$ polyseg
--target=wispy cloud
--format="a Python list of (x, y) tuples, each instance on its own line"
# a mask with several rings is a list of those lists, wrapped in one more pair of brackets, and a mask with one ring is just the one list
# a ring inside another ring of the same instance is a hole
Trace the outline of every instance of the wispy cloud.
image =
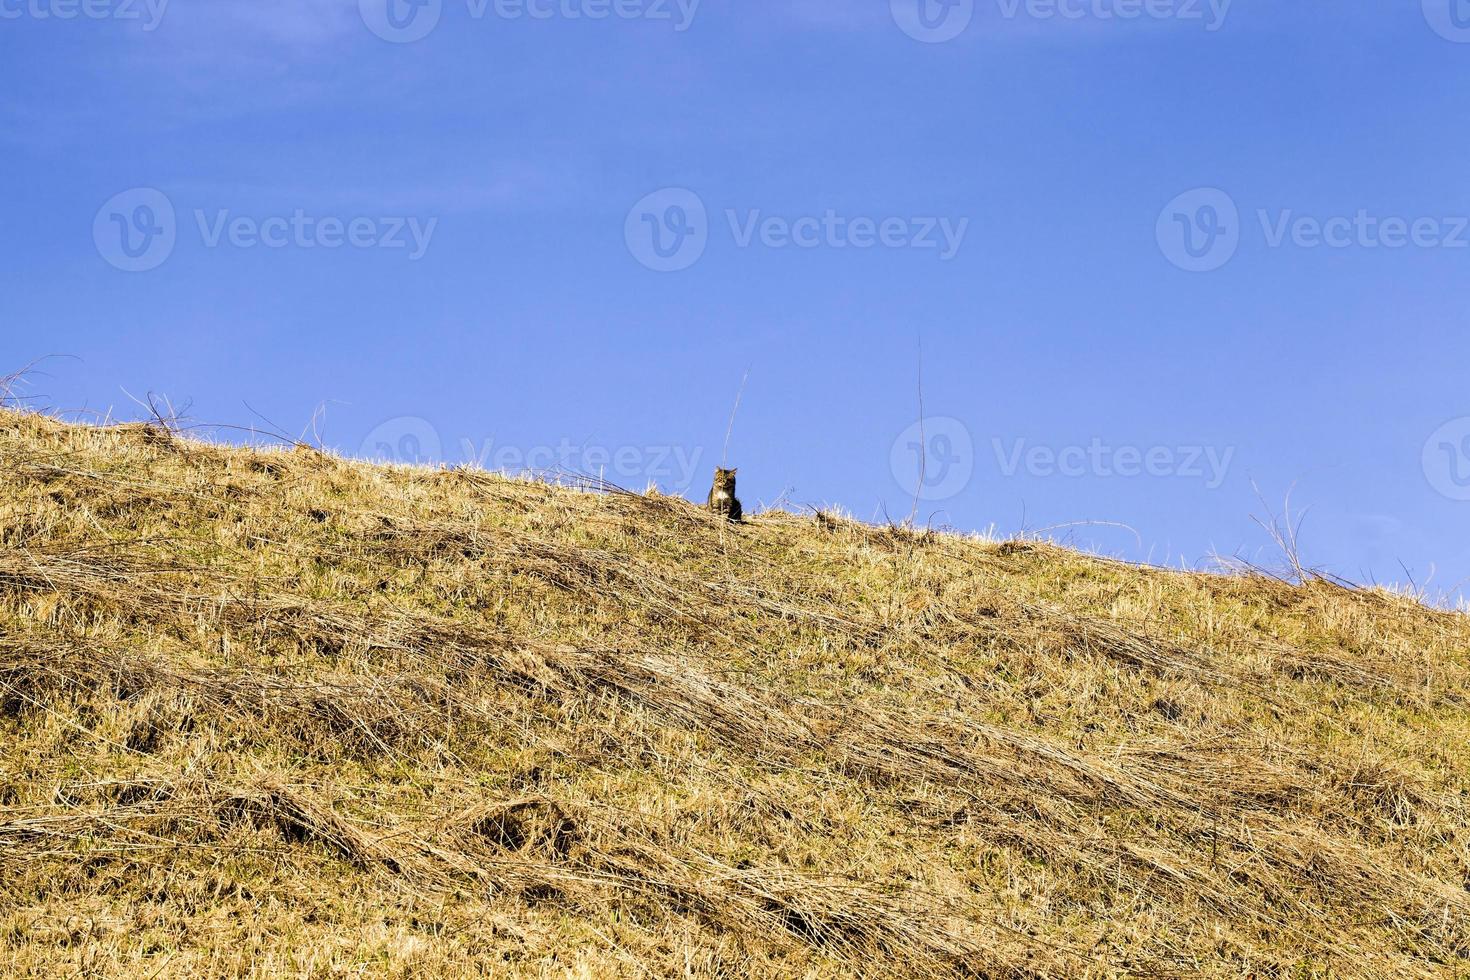
[(240, 213), (278, 213), (298, 208), (336, 213), (445, 215), (481, 212), (509, 213), (556, 210), (584, 202), (592, 190), (576, 176), (551, 164), (511, 161), (488, 166), (475, 175), (446, 175), (438, 179), (424, 178), (404, 184), (385, 184), (306, 181), (289, 184), (242, 185), (238, 183), (192, 182), (170, 185), (170, 190), (186, 207), (203, 206), (194, 202), (207, 202), (212, 207), (229, 207)]
[(866, 31), (877, 30), (892, 31), (895, 26), (890, 13), (887, 1), (861, 4), (834, 3), (829, 0), (792, 0), (778, 8), (778, 16), (794, 27), (819, 29), (826, 31)]
[(171, 0), (159, 30), (124, 37), (127, 76), (147, 83), (173, 75), (185, 92), (208, 93), (211, 86), (243, 79), (289, 80), (289, 84), (254, 90), (257, 98), (272, 99), (303, 84), (314, 74), (324, 73), (331, 63), (322, 57), (330, 49), (365, 35), (356, 0)]
[(362, 29), (355, 0), (196, 0), (191, 4), (177, 3), (171, 14), (171, 27), (195, 39), (211, 39), (223, 42), (262, 42), (292, 45), (316, 45), (337, 40)]
[[(1147, 8), (1149, 15), (1134, 13), (1135, 6), (1113, 0), (975, 0), (971, 8), (939, 6), (938, 0), (917, 0), (924, 4), (933, 3), (933, 13), (963, 18), (964, 27), (948, 44), (989, 42), (1102, 43), (1134, 36), (1140, 31), (1192, 30), (1221, 30), (1232, 16), (1235, 0), (1166, 0)], [(765, 15), (766, 21), (789, 30), (854, 33), (887, 34), (897, 42), (906, 41), (888, 0), (859, 4), (838, 4), (825, 0), (794, 0)]]

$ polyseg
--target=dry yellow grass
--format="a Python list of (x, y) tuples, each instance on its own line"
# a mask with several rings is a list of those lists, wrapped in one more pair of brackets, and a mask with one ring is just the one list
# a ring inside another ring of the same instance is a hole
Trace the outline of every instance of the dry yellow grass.
[(0, 418), (0, 967), (5, 976), (521, 976), (1434, 977), (1469, 975), (1470, 619), (1380, 591), (1137, 568), (1038, 543), (990, 542), (775, 512), (731, 528), (683, 501), (647, 494), (581, 492), (477, 473), (370, 466), (314, 452), (213, 446), (144, 426), (86, 427), (6, 411)]

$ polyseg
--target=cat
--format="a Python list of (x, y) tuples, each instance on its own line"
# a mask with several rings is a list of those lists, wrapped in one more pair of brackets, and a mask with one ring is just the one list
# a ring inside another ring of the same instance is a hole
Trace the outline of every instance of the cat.
[(736, 469), (716, 468), (713, 485), (708, 498), (708, 508), (713, 512), (733, 522), (740, 522), (744, 519), (742, 506), (736, 495)]

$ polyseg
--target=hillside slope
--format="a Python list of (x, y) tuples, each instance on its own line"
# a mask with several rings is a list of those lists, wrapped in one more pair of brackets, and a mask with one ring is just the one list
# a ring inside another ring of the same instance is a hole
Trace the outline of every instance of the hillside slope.
[(211, 446), (145, 427), (91, 428), (7, 411), (0, 429), (0, 975), (548, 975), (552, 976), (1466, 976), (1469, 947), (1470, 620), (1377, 591), (1136, 568), (1037, 543), (994, 543), (773, 512), (731, 528), (681, 500), (620, 492), (580, 492), (478, 473), (378, 467), (307, 451)]

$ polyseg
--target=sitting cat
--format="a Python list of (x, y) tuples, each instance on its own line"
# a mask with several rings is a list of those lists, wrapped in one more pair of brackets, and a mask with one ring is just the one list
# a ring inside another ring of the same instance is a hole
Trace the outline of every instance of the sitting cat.
[(716, 468), (713, 485), (708, 498), (708, 506), (711, 511), (733, 522), (740, 522), (743, 518), (742, 506), (736, 495), (736, 469)]

